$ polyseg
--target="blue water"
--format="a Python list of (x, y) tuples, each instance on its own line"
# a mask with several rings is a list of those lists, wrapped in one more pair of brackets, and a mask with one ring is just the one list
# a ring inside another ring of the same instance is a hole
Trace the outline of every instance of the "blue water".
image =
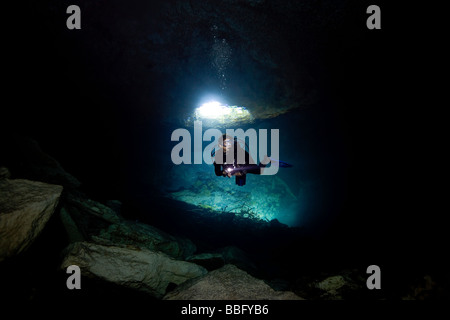
[[(324, 229), (331, 223), (345, 197), (345, 186), (346, 148), (341, 139), (341, 133), (333, 117), (322, 113), (319, 107), (314, 110), (304, 110), (262, 121), (253, 122), (239, 128), (246, 130), (250, 128), (259, 129), (267, 129), (270, 136), (270, 129), (279, 129), (280, 159), (293, 165), (288, 168), (280, 168), (276, 175), (260, 175), (248, 174), (245, 186), (236, 185), (235, 178), (219, 177), (215, 175), (213, 165), (204, 163), (200, 164), (186, 164), (174, 165), (171, 160), (171, 150), (178, 142), (170, 140), (171, 132), (184, 126), (162, 126), (158, 128), (159, 136), (166, 138), (154, 142), (148, 150), (149, 154), (143, 157), (144, 168), (140, 169), (140, 179), (146, 184), (157, 190), (165, 197), (197, 206), (201, 210), (217, 213), (232, 212), (244, 218), (268, 221), (275, 219), (290, 226), (298, 226), (313, 230)], [(193, 141), (193, 128), (186, 127), (192, 134)], [(203, 147), (207, 146), (211, 142), (204, 142)], [(231, 126), (227, 129), (238, 129)]]

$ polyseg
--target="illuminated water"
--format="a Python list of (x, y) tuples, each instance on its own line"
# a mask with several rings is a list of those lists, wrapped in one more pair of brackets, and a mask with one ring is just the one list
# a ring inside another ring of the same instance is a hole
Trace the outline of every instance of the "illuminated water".
[[(323, 227), (333, 220), (333, 215), (339, 211), (338, 203), (344, 198), (345, 186), (343, 160), (344, 148), (331, 122), (321, 119), (320, 111), (308, 110), (250, 124), (243, 130), (251, 128), (257, 129), (267, 128), (270, 136), (270, 129), (280, 129), (280, 159), (294, 165), (290, 168), (280, 168), (276, 175), (260, 175), (248, 174), (245, 186), (236, 185), (234, 177), (230, 178), (215, 175), (213, 165), (205, 164), (186, 164), (174, 165), (171, 160), (171, 150), (179, 141), (168, 141), (171, 133), (176, 127), (165, 128), (160, 134), (167, 139), (155, 142), (151, 154), (142, 159), (149, 162), (140, 171), (145, 174), (138, 179), (150, 185), (166, 198), (180, 201), (197, 206), (199, 211), (217, 214), (231, 212), (244, 218), (268, 221), (275, 219), (290, 226), (312, 226), (318, 224)], [(193, 132), (190, 127), (185, 127), (191, 132), (193, 141)], [(205, 140), (203, 148), (211, 142)]]

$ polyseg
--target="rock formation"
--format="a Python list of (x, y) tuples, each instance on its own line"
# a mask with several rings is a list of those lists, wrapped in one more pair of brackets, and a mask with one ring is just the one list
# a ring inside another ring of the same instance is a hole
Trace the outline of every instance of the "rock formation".
[(302, 300), (302, 298), (291, 292), (281, 291), (275, 291), (261, 280), (255, 278), (233, 265), (227, 265), (217, 270), (211, 272), (204, 276), (186, 282), (178, 287), (173, 291), (167, 294), (164, 298), (166, 300)]
[(76, 265), (80, 267), (82, 274), (115, 283), (122, 286), (139, 290), (146, 292), (157, 298), (161, 298), (166, 293), (167, 287), (171, 284), (179, 285), (189, 279), (201, 276), (208, 272), (202, 267), (192, 263), (173, 259), (165, 254), (131, 246), (105, 246), (87, 242), (78, 242), (71, 245), (67, 248), (67, 253), (60, 268), (64, 269), (71, 265)]
[(14, 255), (18, 254), (27, 249), (41, 232), (57, 207), (63, 187), (58, 185), (54, 185), (45, 183), (20, 179), (14, 180), (4, 179), (0, 181), (0, 261)]

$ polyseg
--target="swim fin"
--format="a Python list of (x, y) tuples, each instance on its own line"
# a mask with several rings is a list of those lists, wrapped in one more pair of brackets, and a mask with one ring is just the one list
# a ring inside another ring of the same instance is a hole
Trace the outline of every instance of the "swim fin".
[(275, 159), (269, 157), (272, 163), (273, 162), (278, 162), (278, 166), (283, 168), (287, 168), (292, 167), (294, 166), (284, 161), (279, 160)]

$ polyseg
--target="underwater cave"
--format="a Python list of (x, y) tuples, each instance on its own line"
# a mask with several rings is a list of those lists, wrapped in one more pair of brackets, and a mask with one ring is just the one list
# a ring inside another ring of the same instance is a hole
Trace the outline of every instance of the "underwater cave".
[[(0, 168), (0, 286), (12, 300), (25, 302), (74, 301), (85, 304), (93, 299), (123, 302), (149, 301), (157, 306), (162, 300), (401, 300), (448, 299), (448, 269), (440, 245), (446, 241), (444, 226), (430, 216), (420, 219), (418, 212), (429, 212), (430, 201), (413, 186), (426, 177), (408, 174), (419, 159), (408, 156), (414, 139), (405, 136), (411, 122), (404, 121), (404, 97), (399, 83), (409, 88), (413, 81), (408, 67), (415, 55), (401, 55), (408, 49), (409, 37), (400, 41), (392, 15), (399, 10), (382, 2), (382, 11), (387, 13), (381, 31), (366, 28), (368, 1), (173, 0), (169, 1), (43, 1), (23, 1), (11, 5), (9, 18), (16, 28), (6, 37), (11, 64), (6, 70), (8, 103), (2, 109)], [(382, 270), (382, 290), (369, 290), (366, 284), (368, 267), (375, 264)], [(68, 265), (80, 265), (82, 289), (69, 291), (66, 287)], [(220, 152), (229, 150), (243, 149), (244, 161), (218, 162)], [(80, 28), (68, 29), (68, 5), (79, 6)]]

